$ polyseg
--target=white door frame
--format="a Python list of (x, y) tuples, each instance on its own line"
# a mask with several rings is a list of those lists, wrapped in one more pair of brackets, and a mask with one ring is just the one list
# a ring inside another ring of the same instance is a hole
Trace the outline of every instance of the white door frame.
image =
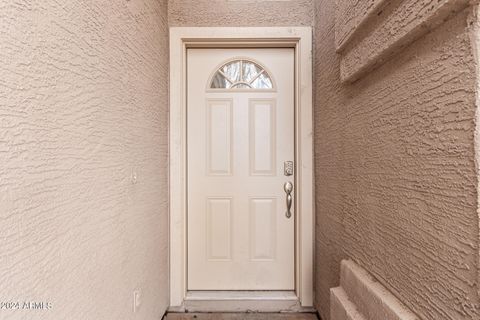
[(187, 296), (187, 248), (186, 233), (187, 201), (186, 184), (187, 180), (186, 99), (186, 61), (188, 48), (197, 47), (217, 48), (222, 47), (289, 47), (295, 49), (295, 133), (296, 193), (295, 210), (296, 214), (295, 293), (302, 307), (313, 307), (313, 259), (314, 231), (313, 131), (312, 92), (312, 31), (310, 27), (179, 27), (172, 27), (170, 31), (170, 104), (169, 157), (169, 202), (170, 212), (169, 216), (170, 232), (169, 243), (170, 261), (170, 307), (182, 307)]

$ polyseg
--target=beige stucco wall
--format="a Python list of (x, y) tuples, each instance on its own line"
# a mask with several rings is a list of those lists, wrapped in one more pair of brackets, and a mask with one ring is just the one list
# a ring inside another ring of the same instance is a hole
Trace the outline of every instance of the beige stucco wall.
[[(0, 302), (51, 302), (51, 310), (0, 310), (0, 319), (83, 319), (160, 319), (166, 307), (168, 294), (167, 247), (167, 17), (166, 0), (103, 1), (4, 0), (0, 6), (0, 296)], [(133, 289), (142, 289), (142, 303), (139, 313), (132, 314)]]
[(199, 27), (218, 26), (246, 26), (250, 27), (255, 26), (308, 26), (313, 25), (314, 13), (314, 0), (287, 0), (281, 1), (261, 0), (169, 0), (168, 8), (169, 12), (169, 26), (195, 26)]
[(476, 21), (467, 1), (397, 1), (384, 8), (385, 1), (360, 1), (356, 7), (348, 0), (339, 0), (335, 14), (335, 1), (319, 0), (316, 4), (316, 62), (315, 137), (316, 205), (316, 305), (324, 319), (329, 319), (329, 289), (338, 285), (341, 258), (351, 258), (366, 269), (422, 319), (430, 320), (480, 319), (479, 282), (479, 227), (474, 139), (475, 129), (477, 61), (474, 56), (474, 28)]

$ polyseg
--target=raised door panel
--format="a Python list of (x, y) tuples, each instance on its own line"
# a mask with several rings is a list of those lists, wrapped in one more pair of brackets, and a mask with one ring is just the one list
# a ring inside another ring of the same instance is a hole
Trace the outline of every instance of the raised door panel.
[(274, 260), (276, 254), (277, 224), (276, 220), (277, 204), (277, 198), (252, 198), (250, 201), (250, 231), (249, 229), (250, 237), (250, 256), (252, 261), (263, 261)]
[(207, 220), (206, 236), (207, 238), (207, 260), (230, 260), (231, 256), (231, 244), (232, 236), (231, 238), (232, 224), (232, 198), (207, 198)]
[(251, 99), (249, 103), (249, 137), (250, 173), (252, 175), (276, 175), (276, 169), (276, 107), (274, 99)]
[(210, 175), (232, 175), (232, 123), (233, 119), (232, 112), (232, 100), (223, 100), (209, 99), (206, 106), (207, 110), (206, 128), (208, 133), (207, 140), (207, 148), (206, 152), (207, 164), (207, 173)]

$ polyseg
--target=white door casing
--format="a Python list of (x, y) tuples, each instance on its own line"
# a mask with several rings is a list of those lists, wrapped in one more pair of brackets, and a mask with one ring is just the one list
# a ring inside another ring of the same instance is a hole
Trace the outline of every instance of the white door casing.
[(308, 308), (313, 305), (313, 264), (314, 224), (313, 144), (312, 67), (312, 27), (170, 27), (170, 69), (169, 152), (169, 260), (170, 304), (169, 311), (182, 311), (187, 307), (192, 310), (193, 303), (197, 301), (203, 306), (203, 311), (214, 310), (220, 300), (225, 301), (226, 311), (231, 307), (232, 311), (250, 310), (267, 311), (293, 310), (291, 301), (275, 291), (270, 294), (251, 294), (247, 290), (240, 300), (226, 291), (215, 291), (214, 295), (195, 296), (197, 291), (188, 292), (187, 286), (187, 128), (186, 97), (187, 99), (186, 72), (187, 49), (191, 48), (262, 47), (295, 48), (295, 133), (296, 185), (301, 191), (296, 192), (295, 258), (296, 262), (295, 287), (294, 293), (301, 308)]
[[(188, 207), (187, 212), (188, 290), (295, 290), (295, 211), (292, 203), (290, 219), (286, 215), (286, 194), (282, 186), (288, 181), (294, 182), (295, 176), (284, 176), (284, 161), (294, 161), (294, 143), (295, 139), (294, 120), (294, 48), (202, 49), (188, 49), (187, 58), (187, 101)], [(226, 62), (232, 62), (240, 70), (234, 74), (239, 77), (247, 72), (247, 65), (255, 69), (254, 74), (269, 78), (272, 89), (239, 88), (221, 89), (210, 89), (213, 74)]]

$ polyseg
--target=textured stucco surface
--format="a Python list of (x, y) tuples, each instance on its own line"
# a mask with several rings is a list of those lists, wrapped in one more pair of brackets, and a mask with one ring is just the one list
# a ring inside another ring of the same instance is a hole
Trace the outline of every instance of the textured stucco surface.
[(337, 6), (335, 12), (335, 44), (337, 50), (341, 49), (353, 38), (356, 31), (373, 15), (379, 12), (384, 4), (386, 3), (386, 0), (359, 0), (355, 1), (337, 1)]
[[(52, 310), (0, 310), (0, 319), (60, 319), (79, 320), (160, 319), (167, 305), (168, 286), (167, 257), (167, 53), (167, 1), (150, 0), (108, 1), (3, 0), (0, 6), (0, 274), (0, 302), (51, 302)], [(132, 313), (133, 289), (142, 289), (142, 303), (138, 313)]]
[[(464, 9), (468, 4), (468, 0), (402, 0), (404, 1), (389, 2), (376, 10), (377, 14), (367, 15), (360, 21), (360, 27), (355, 28), (356, 33), (350, 37), (350, 41), (340, 50), (341, 58), (340, 66), (342, 80), (353, 81), (359, 78), (362, 74), (371, 70), (415, 40), (436, 27), (449, 17)], [(340, 7), (336, 12), (336, 16), (351, 15), (350, 10), (346, 11)], [(336, 22), (336, 30), (343, 28)], [(350, 9), (357, 12), (357, 7)], [(357, 16), (361, 15), (359, 10)]]
[(474, 143), (475, 121), (476, 62), (473, 54), (472, 29), (468, 22), (473, 8), (468, 8), (453, 16), (446, 22), (401, 50), (378, 68), (364, 75), (353, 84), (342, 84), (340, 78), (340, 55), (335, 53), (334, 1), (320, 0), (316, 2), (315, 53), (316, 92), (315, 115), (316, 225), (316, 305), (324, 319), (329, 319), (329, 288), (339, 286), (340, 259), (351, 258), (371, 273), (402, 302), (424, 320), (459, 320), (480, 318), (478, 282), (479, 221), (477, 211), (477, 185)]
[(249, 27), (276, 26), (309, 26), (313, 25), (314, 13), (314, 0), (289, 0), (285, 1), (245, 0), (169, 0), (168, 8), (169, 12), (169, 25), (173, 27), (176, 26), (195, 26), (199, 27), (226, 26), (245, 26)]

